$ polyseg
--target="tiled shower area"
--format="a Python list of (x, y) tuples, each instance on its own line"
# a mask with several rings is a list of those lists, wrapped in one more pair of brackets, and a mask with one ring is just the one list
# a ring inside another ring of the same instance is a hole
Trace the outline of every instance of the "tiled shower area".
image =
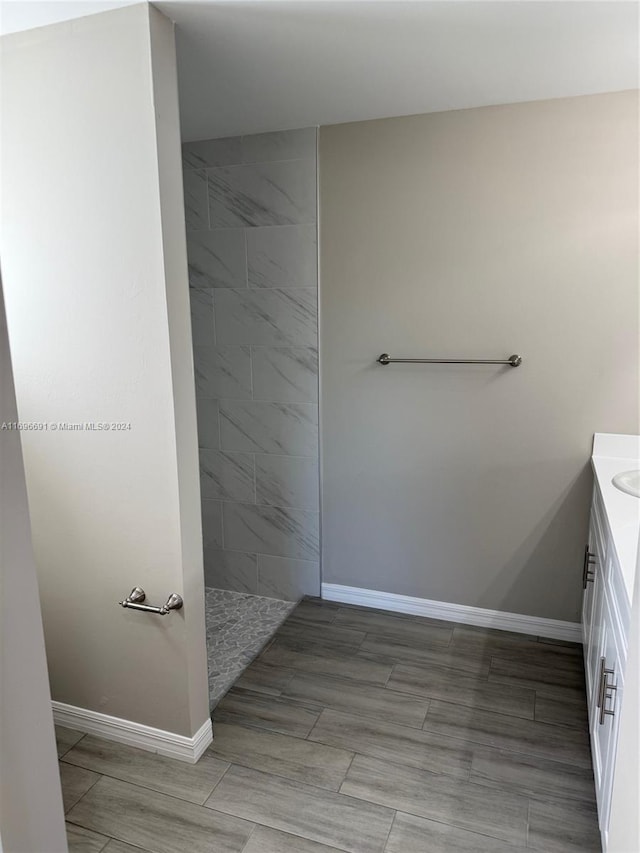
[(319, 592), (318, 378), (317, 176), (315, 127), (296, 130), (186, 143), (183, 147), (186, 226), (198, 419), (210, 688), (212, 707), (269, 639), (290, 611), (290, 603)]

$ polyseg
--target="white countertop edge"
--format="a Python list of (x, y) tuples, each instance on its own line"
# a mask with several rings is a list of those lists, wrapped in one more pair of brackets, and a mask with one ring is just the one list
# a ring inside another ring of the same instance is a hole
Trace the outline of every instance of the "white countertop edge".
[(615, 487), (611, 481), (616, 474), (626, 471), (640, 468), (640, 436), (595, 433), (593, 445), (592, 465), (603, 503), (626, 590), (630, 603), (633, 596), (640, 535), (640, 498), (626, 494)]

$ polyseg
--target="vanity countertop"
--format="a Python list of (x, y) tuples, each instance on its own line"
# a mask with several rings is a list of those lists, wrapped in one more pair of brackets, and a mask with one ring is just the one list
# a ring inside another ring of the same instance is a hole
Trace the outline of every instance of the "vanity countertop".
[(593, 445), (592, 465), (603, 503), (610, 529), (614, 546), (630, 603), (632, 599), (636, 572), (640, 531), (640, 498), (624, 493), (613, 485), (612, 478), (619, 473), (640, 468), (640, 436), (595, 433)]

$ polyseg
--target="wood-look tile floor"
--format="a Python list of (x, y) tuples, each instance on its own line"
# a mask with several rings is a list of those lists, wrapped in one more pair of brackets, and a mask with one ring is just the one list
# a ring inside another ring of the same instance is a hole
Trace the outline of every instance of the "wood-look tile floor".
[(196, 766), (59, 728), (60, 765), (71, 853), (336, 853), (507, 853), (524, 849), (544, 853), (588, 853), (600, 850), (586, 714), (581, 647), (527, 636), (305, 599), (214, 711), (214, 742)]

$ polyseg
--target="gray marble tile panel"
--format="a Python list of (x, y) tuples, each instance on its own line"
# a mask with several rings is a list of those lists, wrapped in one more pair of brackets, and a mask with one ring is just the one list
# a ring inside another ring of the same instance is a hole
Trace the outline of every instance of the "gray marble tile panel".
[(241, 137), (226, 137), (222, 138), (183, 143), (182, 152), (183, 168), (194, 169), (238, 163), (242, 162), (242, 150)]
[(391, 809), (356, 801), (349, 797), (316, 788), (294, 780), (233, 766), (206, 803), (212, 808), (250, 820), (352, 853), (382, 853), (394, 815)]
[(424, 725), (424, 729), (437, 735), (463, 739), (471, 743), (475, 743), (556, 760), (587, 768), (591, 768), (591, 761), (588, 732), (567, 728), (444, 702), (432, 700)]
[(297, 651), (283, 644), (276, 639), (262, 654), (260, 660), (264, 663), (280, 667), (284, 667), (304, 672), (325, 674), (380, 685), (385, 685), (391, 671), (391, 666), (385, 663), (364, 659), (357, 654), (343, 654), (336, 650), (325, 650), (320, 654), (313, 654)]
[(305, 839), (297, 835), (293, 835), (262, 826), (257, 826), (252, 835), (243, 853), (336, 853), (337, 848), (333, 846), (329, 847), (323, 844)]
[(210, 749), (217, 757), (234, 764), (274, 774), (331, 791), (338, 791), (353, 757), (353, 752), (261, 729), (228, 723), (218, 722), (215, 727), (214, 740)]
[(249, 347), (235, 346), (217, 346), (194, 346), (194, 365), (196, 388), (196, 394), (202, 397), (216, 399), (251, 399), (252, 393), (251, 368), (251, 355)]
[(468, 779), (473, 754), (471, 745), (459, 739), (440, 736), (414, 728), (358, 715), (331, 710), (324, 710), (310, 735), (309, 740), (349, 750), (386, 761), (461, 779)]
[(218, 401), (214, 399), (196, 397), (198, 444), (199, 448), (218, 449), (220, 446), (220, 439), (218, 405)]
[(216, 707), (213, 720), (214, 727), (219, 721), (253, 727), (300, 738), (305, 738), (313, 727), (322, 709), (312, 704), (296, 703), (236, 686), (230, 690)]
[(406, 726), (420, 728), (426, 716), (429, 702), (402, 694), (389, 689), (325, 676), (300, 673), (294, 676), (282, 694), (283, 698), (301, 702), (314, 703), (323, 707)]
[(254, 458), (253, 454), (230, 452), (202, 449), (199, 454), (200, 460), (200, 480), (202, 497), (230, 501), (252, 501), (255, 495), (254, 472)]
[(254, 824), (194, 804), (108, 777), (102, 777), (69, 813), (69, 820), (74, 823), (144, 849), (150, 853), (203, 853), (239, 853), (243, 850)]
[(532, 801), (530, 805), (527, 849), (544, 853), (601, 853), (601, 842), (597, 814), (594, 808), (561, 802)]
[(202, 515), (203, 544), (206, 553), (207, 549), (212, 550), (220, 549), (223, 547), (222, 528), (222, 506), (221, 501), (205, 499), (201, 501)]
[(192, 334), (192, 342), (194, 347), (201, 346), (209, 346), (213, 344), (215, 332), (214, 328), (213, 305), (212, 297), (210, 291), (191, 287), (189, 288)]
[(256, 595), (258, 586), (257, 573), (257, 558), (255, 554), (225, 550), (211, 551), (205, 563), (205, 586), (209, 587)]
[(217, 345), (234, 345), (317, 347), (317, 293), (314, 288), (297, 289), (248, 290), (217, 289), (213, 291)]
[(223, 517), (225, 546), (233, 550), (245, 549), (252, 552), (312, 560), (317, 560), (319, 553), (319, 522), (318, 513), (303, 510), (235, 503), (225, 504)]
[(404, 666), (396, 666), (388, 683), (389, 688), (402, 692), (490, 711), (517, 716), (532, 720), (534, 716), (534, 708), (535, 694), (533, 690), (516, 687), (490, 684), (484, 679), (454, 671), (447, 667), (434, 665), (426, 667)]
[(209, 225), (208, 210), (207, 179), (205, 171), (184, 170), (183, 175), (186, 231), (208, 229)]
[[(253, 134), (242, 137), (242, 157), (244, 163), (256, 163), (272, 161), (307, 158), (316, 159), (316, 140), (317, 132), (315, 127), (308, 128)], [(315, 163), (309, 167), (315, 169)]]
[(287, 455), (305, 456), (317, 458), (318, 444), (318, 415), (317, 406), (313, 404), (287, 403), (273, 403), (250, 401), (221, 401), (220, 408), (221, 445), (224, 450), (271, 453)]
[(87, 735), (65, 757), (60, 767), (75, 765), (72, 769), (81, 772), (94, 771), (95, 782), (100, 774), (108, 776), (181, 799), (200, 804), (204, 803), (229, 766), (226, 762), (216, 759), (209, 751), (205, 752), (195, 765), (189, 764), (126, 745)]
[(315, 347), (252, 347), (253, 385), (253, 399), (277, 402), (318, 402), (318, 355)]
[(292, 601), (297, 601), (304, 595), (319, 595), (320, 589), (320, 572), (319, 561), (297, 560), (260, 554), (258, 558), (258, 593), (265, 596)]
[(595, 793), (592, 769), (537, 756), (485, 747), (474, 748), (470, 777), (470, 781), (501, 790), (507, 790), (538, 799), (576, 801), (593, 805), (595, 801)]
[(245, 238), (245, 229), (217, 229), (210, 231), (190, 231), (187, 236), (187, 247), (189, 278), (190, 286), (204, 289), (219, 288), (247, 288), (247, 272)]
[(266, 227), (249, 229), (246, 233), (248, 281), (249, 286), (255, 288), (317, 288), (317, 248), (316, 223), (307, 225)]
[(256, 503), (261, 504), (319, 511), (319, 478), (318, 463), (316, 459), (272, 454), (255, 454), (256, 485)]
[(59, 768), (63, 801), (65, 813), (69, 811), (93, 785), (97, 782), (100, 777), (97, 773), (61, 762), (59, 762)]
[(55, 725), (55, 736), (57, 748), (57, 753), (59, 758), (63, 756), (68, 750), (84, 736), (84, 732), (79, 731), (59, 725)]
[(512, 853), (516, 850), (525, 850), (525, 844), (516, 846), (489, 836), (476, 833), (434, 820), (430, 820), (398, 811), (384, 853)]
[(100, 853), (109, 842), (109, 838), (69, 823), (66, 823), (66, 830), (69, 853)]
[(211, 228), (301, 224), (314, 222), (316, 217), (316, 183), (315, 164), (301, 159), (250, 165), (222, 167), (207, 169)]
[(387, 806), (404, 812), (500, 839), (518, 848), (525, 846), (526, 840), (528, 798), (505, 791), (495, 791), (464, 781), (364, 756), (357, 755), (340, 790), (347, 795)]

